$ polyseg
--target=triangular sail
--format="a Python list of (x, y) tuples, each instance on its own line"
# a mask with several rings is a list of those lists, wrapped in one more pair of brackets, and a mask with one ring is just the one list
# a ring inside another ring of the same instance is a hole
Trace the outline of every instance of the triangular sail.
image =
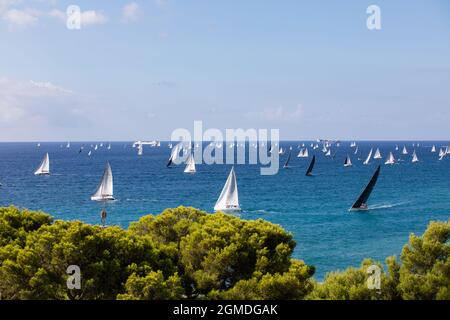
[(179, 153), (182, 147), (182, 142), (179, 142), (176, 146), (172, 148), (171, 156), (170, 157), (166, 166), (168, 167), (179, 157)]
[(414, 149), (412, 161), (414, 163), (419, 162), (419, 160), (415, 150)]
[(184, 173), (194, 173), (196, 172), (195, 161), (193, 154), (191, 153), (188, 158), (186, 162), (186, 166), (185, 168)]
[(436, 151), (436, 147), (437, 146), (433, 145), (431, 151), (433, 153), (437, 152)]
[(288, 167), (290, 159), (291, 159), (291, 152), (292, 152), (290, 149), (288, 156), (288, 157), (283, 167), (286, 168)]
[(95, 192), (91, 197), (91, 200), (97, 201), (108, 200), (114, 200), (113, 193), (113, 179), (111, 167), (109, 163), (107, 161), (106, 166), (104, 172), (96, 191)]
[(379, 176), (381, 168), (381, 166), (378, 166), (378, 167), (368, 184), (354, 204), (352, 205), (351, 210), (363, 210), (368, 208), (367, 206), (367, 202), (375, 186)]
[(406, 146), (404, 146), (402, 152), (403, 155), (407, 155), (408, 153)]
[(352, 163), (349, 155), (348, 154), (345, 160), (344, 165), (346, 167), (352, 166)]
[(37, 175), (45, 175), (50, 174), (49, 166), (50, 167), (49, 155), (47, 152), (34, 174)]
[(214, 211), (240, 211), (239, 201), (238, 196), (238, 191), (236, 177), (234, 167), (232, 168), (226, 182), (218, 199), (214, 207)]
[(306, 176), (312, 176), (312, 172), (315, 164), (316, 159), (315, 155), (314, 155), (308, 168), (306, 172)]
[(375, 153), (374, 158), (375, 159), (381, 159), (382, 157), (379, 149), (378, 147)]
[(390, 152), (389, 156), (386, 162), (384, 163), (387, 165), (391, 165), (395, 164), (395, 158), (392, 152)]
[(372, 156), (373, 148), (372, 148), (369, 153), (368, 157), (367, 158), (364, 162), (364, 163), (362, 164), (367, 165), (370, 163), (370, 160)]

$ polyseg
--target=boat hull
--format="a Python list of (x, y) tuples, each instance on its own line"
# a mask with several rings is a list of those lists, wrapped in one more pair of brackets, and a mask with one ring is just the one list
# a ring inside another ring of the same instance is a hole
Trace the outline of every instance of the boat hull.
[(91, 197), (91, 200), (94, 201), (113, 201), (116, 199), (112, 196), (105, 196), (103, 197)]

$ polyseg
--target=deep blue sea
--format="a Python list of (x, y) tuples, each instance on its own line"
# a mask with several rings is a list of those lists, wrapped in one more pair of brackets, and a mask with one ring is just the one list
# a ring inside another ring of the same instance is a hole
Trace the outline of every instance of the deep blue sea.
[[(411, 232), (422, 234), (430, 220), (446, 220), (450, 218), (450, 155), (439, 162), (437, 153), (430, 152), (433, 143), (438, 147), (450, 145), (450, 142), (421, 142), (416, 149), (420, 162), (411, 164), (412, 142), (358, 142), (360, 154), (356, 155), (348, 142), (343, 142), (339, 148), (333, 147), (334, 159), (324, 156), (320, 148), (314, 151), (309, 148), (310, 159), (297, 158), (299, 143), (304, 143), (309, 147), (310, 141), (280, 143), (285, 150), (293, 146), (293, 155), (290, 169), (281, 169), (275, 176), (261, 176), (258, 165), (235, 165), (242, 212), (240, 216), (245, 219), (261, 218), (280, 225), (293, 234), (297, 243), (294, 256), (317, 268), (316, 278), (321, 280), (327, 272), (359, 265), (363, 258), (370, 257), (383, 261), (389, 255), (399, 255)], [(118, 201), (107, 204), (108, 224), (117, 224), (124, 227), (146, 214), (158, 214), (168, 207), (191, 206), (211, 212), (229, 173), (230, 165), (197, 165), (197, 174), (184, 174), (182, 165), (168, 169), (166, 163), (171, 151), (165, 141), (158, 147), (144, 146), (144, 154), (139, 157), (131, 142), (113, 142), (109, 151), (105, 145), (88, 156), (88, 151), (95, 142), (72, 142), (70, 148), (66, 148), (65, 143), (41, 143), (40, 148), (34, 143), (0, 143), (0, 206), (14, 205), (47, 212), (59, 219), (70, 220), (76, 219), (99, 225), (102, 205), (90, 200), (103, 172), (107, 160), (111, 163), (114, 179), (114, 195)], [(349, 209), (371, 177), (378, 163), (383, 163), (379, 180), (369, 201), (370, 211), (348, 213)], [(383, 161), (373, 160), (368, 167), (362, 164), (371, 147), (379, 147), (384, 159), (389, 151), (393, 151), (396, 157), (404, 160), (393, 166), (385, 166)], [(33, 174), (46, 152), (50, 155), (51, 176), (37, 176)], [(318, 155), (313, 177), (305, 177), (305, 171), (313, 154)], [(351, 155), (354, 167), (344, 168), (343, 164), (346, 153)], [(405, 157), (395, 150), (396, 143), (401, 148), (406, 145), (410, 153)], [(280, 168), (288, 154), (280, 157)], [(84, 151), (77, 153), (83, 144)]]

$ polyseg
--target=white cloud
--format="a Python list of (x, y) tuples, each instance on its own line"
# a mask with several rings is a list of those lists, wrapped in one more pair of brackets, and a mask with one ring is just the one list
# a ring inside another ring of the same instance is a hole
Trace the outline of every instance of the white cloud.
[(107, 18), (103, 13), (95, 11), (96, 10), (87, 10), (89, 11), (85, 11), (81, 12), (81, 27), (86, 26), (106, 23), (108, 19)]
[(264, 120), (265, 121), (279, 121), (284, 122), (295, 121), (299, 120), (303, 118), (304, 112), (302, 105), (298, 105), (294, 108), (285, 108), (282, 106), (267, 108), (257, 111), (249, 112), (244, 115), (248, 118)]
[(0, 123), (11, 123), (28, 117), (31, 115), (38, 115), (39, 111), (36, 106), (42, 104), (48, 105), (52, 100), (66, 97), (73, 94), (72, 91), (59, 86), (55, 85), (50, 82), (39, 82), (31, 80), (27, 81), (23, 81), (15, 80), (3, 77), (4, 78), (0, 78)]
[[(108, 20), (107, 16), (100, 12), (93, 10), (89, 10), (87, 11), (82, 11), (81, 14), (81, 26), (82, 28), (87, 26), (94, 25), (103, 24), (107, 22)], [(56, 9), (54, 9), (48, 12), (48, 16), (53, 17), (58, 19), (65, 23), (66, 23), (67, 19), (67, 15), (66, 12)]]
[(138, 20), (140, 13), (140, 9), (138, 4), (134, 2), (133, 2), (124, 6), (122, 10), (123, 19), (126, 21), (134, 21)]
[(37, 23), (40, 12), (33, 10), (23, 10), (11, 9), (2, 14), (2, 20), (6, 21), (10, 30), (18, 27), (23, 28), (33, 25)]

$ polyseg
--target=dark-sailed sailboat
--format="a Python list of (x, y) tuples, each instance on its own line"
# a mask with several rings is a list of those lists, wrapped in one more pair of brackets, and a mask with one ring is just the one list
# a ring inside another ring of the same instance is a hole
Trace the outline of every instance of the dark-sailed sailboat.
[(312, 176), (312, 171), (314, 167), (316, 159), (316, 156), (314, 155), (309, 166), (305, 175), (308, 176)]
[(377, 182), (380, 172), (381, 166), (378, 166), (378, 167), (368, 184), (363, 191), (359, 197), (350, 209), (350, 211), (357, 210), (368, 210), (368, 207), (367, 202), (373, 190), (373, 189)]
[(288, 157), (283, 167), (284, 168), (289, 168), (289, 162), (291, 158), (291, 154), (292, 150), (290, 150), (288, 156)]

